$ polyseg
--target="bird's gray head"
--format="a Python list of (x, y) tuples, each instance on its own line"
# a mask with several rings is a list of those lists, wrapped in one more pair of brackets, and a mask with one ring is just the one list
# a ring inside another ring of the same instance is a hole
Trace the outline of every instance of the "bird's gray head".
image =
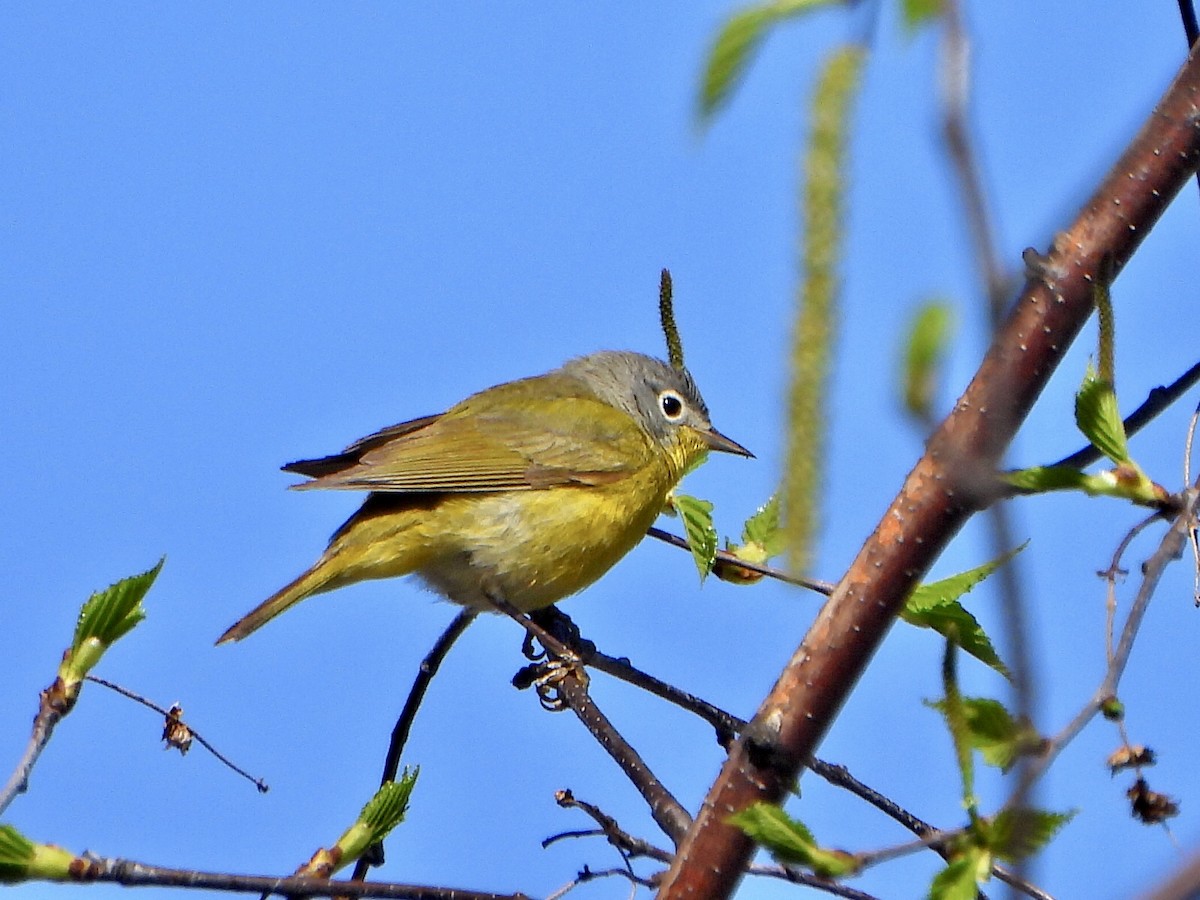
[(667, 443), (679, 427), (690, 427), (713, 449), (750, 456), (749, 451), (717, 432), (711, 424), (707, 407), (693, 379), (686, 369), (677, 369), (658, 359), (632, 351), (602, 351), (570, 361), (563, 366), (563, 372), (581, 380), (604, 401), (630, 415), (659, 443)]

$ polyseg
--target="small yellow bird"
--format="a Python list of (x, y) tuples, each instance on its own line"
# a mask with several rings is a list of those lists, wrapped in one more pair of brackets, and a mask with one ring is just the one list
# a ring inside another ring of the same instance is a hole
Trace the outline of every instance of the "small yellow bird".
[(287, 464), (283, 469), (313, 478), (296, 489), (370, 490), (362, 507), (336, 531), (324, 553), (312, 567), (229, 628), (217, 642), (240, 640), (302, 599), (360, 581), (414, 574), (446, 599), (476, 609), (492, 609), (491, 599), (501, 598), (524, 612), (546, 607), (594, 582), (641, 540), (684, 473), (701, 461), (710, 449), (752, 457), (751, 453), (713, 428), (704, 402), (688, 372), (634, 352), (605, 351), (575, 359), (548, 373), (495, 386), (472, 396), (443, 413), (398, 424), (357, 441), (338, 455)]

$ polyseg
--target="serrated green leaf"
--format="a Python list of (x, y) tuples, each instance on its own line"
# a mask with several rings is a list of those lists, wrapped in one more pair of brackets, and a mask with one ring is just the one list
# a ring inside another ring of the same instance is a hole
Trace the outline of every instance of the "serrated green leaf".
[(1043, 849), (1050, 841), (1074, 816), (1075, 812), (1059, 813), (1036, 809), (1025, 808), (1005, 810), (992, 819), (988, 828), (988, 845), (995, 855), (1010, 862), (1015, 862)]
[(743, 9), (732, 15), (721, 28), (709, 54), (703, 75), (698, 113), (701, 121), (707, 121), (726, 103), (743, 76), (769, 29), (783, 20), (807, 11), (835, 4), (835, 0), (777, 0)]
[(984, 564), (937, 581), (919, 585), (911, 594), (905, 605), (905, 612), (920, 612), (940, 606), (952, 604), (992, 574), (1001, 566), (1013, 558), (1027, 546), (1028, 541)]
[(935, 630), (966, 652), (988, 665), (1007, 678), (1010, 672), (1000, 658), (987, 635), (974, 617), (958, 602), (958, 598), (964, 595), (1023, 549), (1026, 543), (1013, 550), (979, 566), (938, 581), (918, 586), (906, 602), (900, 618), (911, 624)]
[(901, 618), (910, 624), (931, 629), (937, 632), (967, 653), (992, 668), (1007, 679), (1011, 673), (998, 655), (990, 639), (974, 617), (957, 600), (947, 604), (918, 610), (905, 609), (901, 613)]
[(673, 498), (673, 505), (682, 521), (686, 538), (702, 581), (711, 572), (717, 549), (717, 534), (713, 526), (712, 517), (713, 503), (687, 495), (675, 494)]
[(1075, 407), (1076, 425), (1086, 438), (1105, 456), (1118, 465), (1130, 463), (1125, 430), (1119, 412), (1116, 395), (1111, 382), (1099, 379), (1090, 364), (1080, 389), (1076, 396)]
[(761, 549), (764, 558), (753, 561), (763, 562), (782, 553), (786, 546), (786, 540), (780, 524), (780, 504), (778, 494), (775, 494), (745, 522), (742, 533), (743, 545), (753, 545)]
[(805, 866), (821, 877), (837, 878), (855, 874), (861, 866), (854, 856), (843, 851), (825, 849), (818, 846), (810, 830), (802, 823), (789, 817), (781, 808), (772, 804), (759, 802), (732, 816), (728, 820), (765, 848), (781, 863)]
[(336, 846), (336, 868), (340, 869), (359, 858), (368, 848), (380, 842), (403, 820), (408, 808), (408, 804), (419, 770), (405, 767), (399, 781), (393, 781), (383, 784), (361, 811), (357, 821), (338, 839)]
[(902, 0), (902, 20), (907, 31), (911, 32), (917, 30), (923, 25), (937, 18), (941, 12), (942, 6), (941, 0)]
[(364, 807), (359, 817), (361, 821), (376, 831), (375, 842), (381, 840), (402, 821), (407, 811), (411, 794), (419, 774), (419, 767), (410, 768), (406, 767), (398, 781), (390, 781), (381, 786), (374, 796)]
[(94, 638), (109, 646), (137, 625), (146, 615), (140, 604), (159, 573), (165, 561), (164, 557), (152, 568), (143, 573), (120, 580), (103, 591), (95, 593), (82, 606), (73, 641), (73, 649), (78, 649), (87, 639)]
[(933, 416), (933, 404), (937, 391), (941, 366), (948, 344), (953, 318), (952, 308), (946, 303), (932, 300), (924, 303), (917, 311), (910, 326), (905, 348), (902, 378), (904, 407), (911, 415), (921, 421)]
[(138, 575), (122, 579), (103, 591), (95, 593), (84, 603), (78, 619), (71, 648), (59, 667), (59, 675), (68, 685), (77, 684), (99, 660), (108, 647), (126, 634), (146, 617), (141, 602), (165, 563), (165, 556), (151, 569)]
[(930, 900), (975, 900), (977, 893), (977, 886), (981, 880), (979, 875), (981, 867), (990, 874), (990, 856), (978, 848), (971, 847), (953, 860), (935, 877), (931, 885), (929, 895)]

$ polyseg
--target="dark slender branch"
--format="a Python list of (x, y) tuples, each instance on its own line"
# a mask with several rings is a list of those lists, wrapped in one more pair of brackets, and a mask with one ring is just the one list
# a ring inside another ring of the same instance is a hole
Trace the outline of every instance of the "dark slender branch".
[(639, 876), (624, 868), (614, 868), (602, 870), (594, 870), (589, 867), (585, 866), (572, 881), (550, 894), (545, 900), (560, 900), (577, 887), (600, 879), (616, 877), (624, 879), (636, 886), (653, 887), (653, 881)]
[(636, 668), (626, 659), (619, 659), (595, 650), (586, 660), (587, 665), (650, 693), (696, 715), (713, 726), (717, 733), (718, 743), (727, 748), (737, 732), (745, 726), (745, 722), (704, 700), (658, 679)]
[[(497, 610), (509, 616), (541, 643), (548, 658), (540, 667), (543, 673), (530, 682), (538, 687), (544, 705), (549, 709), (557, 709), (564, 705), (571, 709), (601, 746), (618, 765), (647, 802), (652, 816), (661, 829), (677, 844), (690, 824), (692, 817), (648, 767), (637, 752), (616, 729), (593, 701), (587, 690), (587, 676), (577, 654), (544, 626), (522, 613), (503, 597), (489, 596), (489, 600)], [(553, 701), (546, 701), (547, 688), (553, 692)], [(568, 618), (559, 613), (562, 620), (569, 622)]]
[(759, 801), (778, 802), (786, 793), (840, 709), (914, 587), (972, 514), (992, 502), (996, 464), (1094, 307), (1092, 280), (1106, 255), (1119, 271), (1196, 168), (1200, 153), (1200, 57), (1193, 54), (1118, 164), (1110, 171), (1072, 227), (1057, 237), (1037, 276), (1030, 279), (963, 396), (927, 445), (926, 451), (864, 545), (739, 740), (705, 800), (660, 889), (661, 900), (695, 897), (717, 900), (733, 893), (755, 848), (747, 836), (728, 822), (729, 815)]
[(154, 886), (258, 893), (264, 897), (276, 894), (283, 896), (336, 896), (382, 898), (403, 898), (407, 900), (529, 900), (525, 894), (505, 894), (385, 882), (335, 881), (309, 877), (282, 877), (235, 875), (158, 867), (127, 860), (95, 857), (77, 858), (71, 873), (77, 882), (107, 882), (130, 886)]
[(624, 738), (598, 708), (588, 693), (586, 681), (581, 668), (572, 667), (565, 670), (555, 685), (563, 701), (572, 710), (601, 746), (617, 764), (647, 802), (651, 816), (668, 837), (677, 845), (691, 824), (691, 816), (648, 767), (634, 748)]
[[(472, 610), (463, 608), (442, 633), (421, 663), (399, 717), (392, 732), (381, 779), (381, 785), (394, 780), (399, 770), (402, 755), (418, 711), (430, 684), (450, 650), (478, 614)], [(364, 854), (356, 863), (353, 875), (354, 881), (362, 881), (370, 867), (377, 860), (381, 860), (381, 848), (377, 847), (375, 851)]]
[(763, 877), (771, 877), (791, 883), (807, 886), (846, 900), (879, 900), (878, 896), (849, 887), (838, 882), (827, 880), (789, 866), (750, 865), (747, 874)]
[[(744, 560), (725, 550), (718, 549), (716, 555), (717, 563), (748, 570), (792, 585), (802, 587), (826, 595), (831, 594), (834, 586), (831, 582), (794, 576), (776, 568)], [(646, 534), (680, 549), (690, 550), (686, 539), (652, 525)]]
[[(242, 777), (252, 782), (261, 794), (268, 792), (269, 787), (263, 779), (255, 777), (237, 765), (219, 751), (197, 731), (188, 724), (187, 728), (190, 736), (213, 755), (217, 760)], [(139, 694), (114, 683), (93, 675), (86, 675), (85, 680), (98, 684), (153, 710), (165, 719), (170, 717), (170, 711), (162, 707)]]
[(1197, 19), (1192, 0), (1178, 0), (1178, 6), (1188, 46), (1190, 49), (1196, 42), (1198, 37), (1200, 37), (1200, 27), (1198, 27)]
[(462, 609), (439, 637), (422, 662), (400, 715), (393, 730), (381, 780), (381, 784), (394, 780), (399, 769), (401, 757), (417, 713), (430, 684), (450, 650), (478, 614), (471, 609)]
[[(652, 859), (665, 864), (670, 862), (673, 854), (642, 839), (634, 837), (622, 828), (613, 817), (606, 813), (593, 803), (577, 799), (570, 790), (563, 790), (556, 793), (556, 802), (562, 809), (578, 809), (590, 817), (598, 825), (598, 831), (592, 831), (590, 835), (601, 834), (627, 858), (642, 857)], [(566, 837), (576, 837), (589, 836), (588, 832), (576, 832), (557, 835), (542, 842), (543, 848)]]

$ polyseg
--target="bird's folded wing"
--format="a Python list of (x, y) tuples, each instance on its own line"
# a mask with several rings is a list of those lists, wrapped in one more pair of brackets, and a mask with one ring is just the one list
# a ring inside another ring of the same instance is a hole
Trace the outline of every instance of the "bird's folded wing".
[(469, 400), (444, 415), (406, 422), (360, 440), (338, 456), (289, 464), (285, 469), (313, 476), (314, 480), (295, 486), (300, 489), (342, 489), (393, 492), (475, 492), (545, 488), (565, 484), (601, 484), (617, 481), (646, 466), (653, 458), (651, 441), (627, 414), (591, 397), (564, 396), (497, 404), (494, 399), (485, 410), (473, 409)]

